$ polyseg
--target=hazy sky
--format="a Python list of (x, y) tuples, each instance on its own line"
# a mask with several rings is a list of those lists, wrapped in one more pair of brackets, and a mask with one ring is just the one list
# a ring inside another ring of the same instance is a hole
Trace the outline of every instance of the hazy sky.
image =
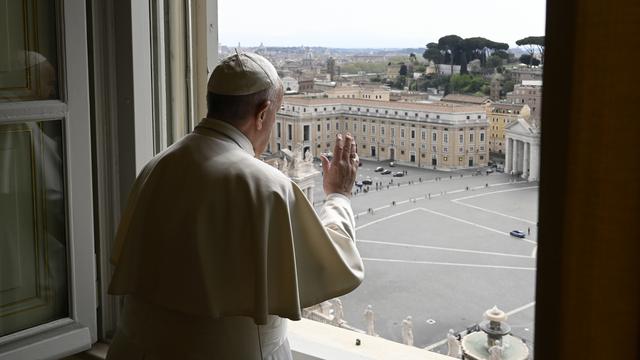
[(507, 42), (513, 48), (517, 39), (531, 35), (544, 35), (545, 17), (545, 0), (539, 0), (359, 0), (218, 0), (219, 22), (219, 40), (224, 45), (235, 46), (240, 42), (242, 46), (256, 46), (262, 43), (273, 46), (297, 46), (301, 45), (335, 47), (392, 47), (397, 48), (420, 47), (445, 35), (454, 34), (464, 37), (481, 36), (499, 42)]

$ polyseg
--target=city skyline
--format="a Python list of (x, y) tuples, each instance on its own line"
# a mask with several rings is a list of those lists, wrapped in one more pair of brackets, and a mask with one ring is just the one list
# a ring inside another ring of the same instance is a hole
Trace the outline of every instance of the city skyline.
[[(545, 35), (545, 1), (540, 0), (524, 3), (503, 0), (495, 0), (487, 2), (477, 2), (470, 0), (452, 0), (446, 3), (438, 2), (419, 2), (407, 0), (399, 0), (390, 4), (381, 0), (341, 2), (337, 0), (325, 0), (312, 8), (301, 8), (300, 3), (292, 0), (279, 0), (267, 2), (249, 1), (239, 2), (220, 0), (218, 5), (219, 15), (219, 40), (223, 45), (255, 47), (262, 43), (269, 46), (313, 46), (339, 48), (422, 48), (429, 42), (436, 42), (442, 36), (455, 34), (464, 38), (479, 36), (499, 42), (506, 42), (511, 47), (516, 47), (515, 41), (523, 37)], [(450, 9), (451, 15), (432, 14)], [(400, 8), (407, 11), (394, 11)]]

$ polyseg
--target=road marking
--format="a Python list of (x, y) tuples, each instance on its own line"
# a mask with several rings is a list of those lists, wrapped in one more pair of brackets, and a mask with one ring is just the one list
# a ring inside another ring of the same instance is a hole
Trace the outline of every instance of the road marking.
[(456, 266), (462, 267), (485, 268), (500, 269), (519, 270), (523, 270), (534, 271), (537, 269), (534, 267), (520, 267), (510, 266), (492, 265), (474, 264), (460, 263), (438, 262), (429, 261), (407, 260), (392, 259), (372, 258), (361, 258), (366, 261), (389, 262), (401, 263), (422, 264), (433, 265)]
[(420, 208), (415, 208), (406, 211), (387, 216), (370, 222), (357, 227), (356, 226), (356, 230), (359, 230), (379, 222), (387, 220), (396, 217), (401, 216), (408, 213), (420, 210)]
[[(510, 311), (505, 314), (508, 316), (510, 316), (516, 313), (527, 309), (535, 305), (535, 301)], [(423, 349), (430, 351), (448, 342), (446, 338), (442, 340), (425, 347)], [(513, 324), (512, 327), (513, 329)]]
[[(493, 194), (509, 192), (526, 190), (531, 189), (537, 188), (540, 186), (532, 186), (528, 187), (521, 187), (513, 189), (501, 190), (484, 193), (453, 199), (452, 201), (459, 201), (474, 198), (491, 195)], [(489, 186), (492, 186), (506, 185), (510, 183), (503, 183), (499, 184), (493, 184)]]
[(531, 256), (532, 258), (536, 258), (537, 254), (537, 248), (539, 247), (535, 246), (532, 251)]
[(397, 243), (380, 241), (370, 240), (365, 240), (361, 239), (356, 241), (358, 242), (376, 244), (387, 245), (392, 246), (407, 247), (427, 249), (448, 251), (455, 252), (471, 253), (478, 254), (511, 257), (531, 259), (533, 256), (513, 254), (493, 252), (482, 251), (476, 250), (471, 250), (451, 248), (423, 245), (410, 244), (402, 243)]
[(509, 316), (513, 315), (517, 313), (525, 310), (533, 306), (535, 306), (536, 301), (534, 301), (530, 303), (517, 308), (512, 310), (508, 312), (506, 312), (506, 315)]
[(513, 216), (496, 211), (487, 209), (473, 205), (468, 204), (457, 200), (458, 199), (451, 200), (453, 203), (464, 206), (482, 211), (501, 216), (528, 223), (532, 225), (534, 225), (537, 223), (530, 220)]
[(497, 215), (528, 223), (528, 224), (535, 225), (538, 223), (527, 219), (517, 217), (492, 210), (469, 204), (462, 202), (464, 200), (499, 193), (527, 190), (530, 189), (538, 188), (538, 186), (532, 186), (530, 187), (525, 187), (514, 189), (510, 189), (490, 192), (454, 199), (450, 201), (460, 205), (475, 209)]
[(377, 211), (388, 208), (392, 205), (385, 205), (377, 208), (374, 208), (374, 211)]
[[(482, 225), (466, 220), (425, 208), (419, 207), (402, 212), (387, 216), (356, 227), (356, 230), (360, 230), (371, 225), (412, 212), (420, 210), (443, 217), (460, 222), (480, 228), (489, 231), (499, 234), (504, 236), (511, 237), (507, 232), (495, 229)], [(536, 245), (537, 245), (537, 242), (524, 238), (520, 240)]]
[[(447, 218), (453, 220), (458, 221), (470, 225), (500, 234), (504, 236), (511, 237), (507, 232), (495, 229), (482, 225), (466, 220), (462, 219), (436, 211), (424, 208), (417, 208), (424, 211)], [(538, 244), (531, 240), (525, 238), (521, 240), (534, 244)]]

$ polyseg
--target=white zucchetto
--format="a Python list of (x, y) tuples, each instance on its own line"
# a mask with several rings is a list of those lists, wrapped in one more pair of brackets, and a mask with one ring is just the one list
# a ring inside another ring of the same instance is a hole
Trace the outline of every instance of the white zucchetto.
[(215, 94), (224, 95), (246, 95), (255, 93), (266, 89), (276, 85), (279, 81), (279, 77), (275, 68), (266, 58), (254, 53), (237, 53), (222, 60), (220, 64), (215, 68), (208, 81), (208, 91)]

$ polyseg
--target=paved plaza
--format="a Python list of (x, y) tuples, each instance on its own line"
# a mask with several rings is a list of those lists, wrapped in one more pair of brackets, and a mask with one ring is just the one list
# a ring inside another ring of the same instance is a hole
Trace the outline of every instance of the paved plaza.
[[(388, 167), (388, 163), (364, 162), (358, 173), (358, 181), (369, 177), (373, 182), (368, 192), (360, 192), (352, 198), (352, 205), (357, 217), (357, 245), (365, 264), (365, 279), (362, 285), (352, 293), (342, 297), (345, 317), (349, 324), (360, 329), (367, 329), (362, 311), (371, 303), (375, 313), (375, 330), (381, 337), (401, 342), (401, 321), (410, 314), (413, 319), (414, 345), (440, 352), (446, 352), (445, 338), (449, 328), (459, 332), (481, 321), (484, 311), (496, 305), (509, 314), (508, 323), (513, 327), (513, 334), (522, 338), (533, 348), (538, 184), (514, 180), (509, 175), (497, 173), (477, 175), (473, 169), (451, 172), (397, 166), (389, 169), (395, 171), (408, 171), (407, 176), (397, 178), (373, 172), (376, 166)], [(509, 232), (516, 229), (531, 233), (524, 240), (510, 236)], [(318, 177), (315, 199), (322, 199), (321, 181)], [(383, 183), (376, 191), (375, 183)]]

